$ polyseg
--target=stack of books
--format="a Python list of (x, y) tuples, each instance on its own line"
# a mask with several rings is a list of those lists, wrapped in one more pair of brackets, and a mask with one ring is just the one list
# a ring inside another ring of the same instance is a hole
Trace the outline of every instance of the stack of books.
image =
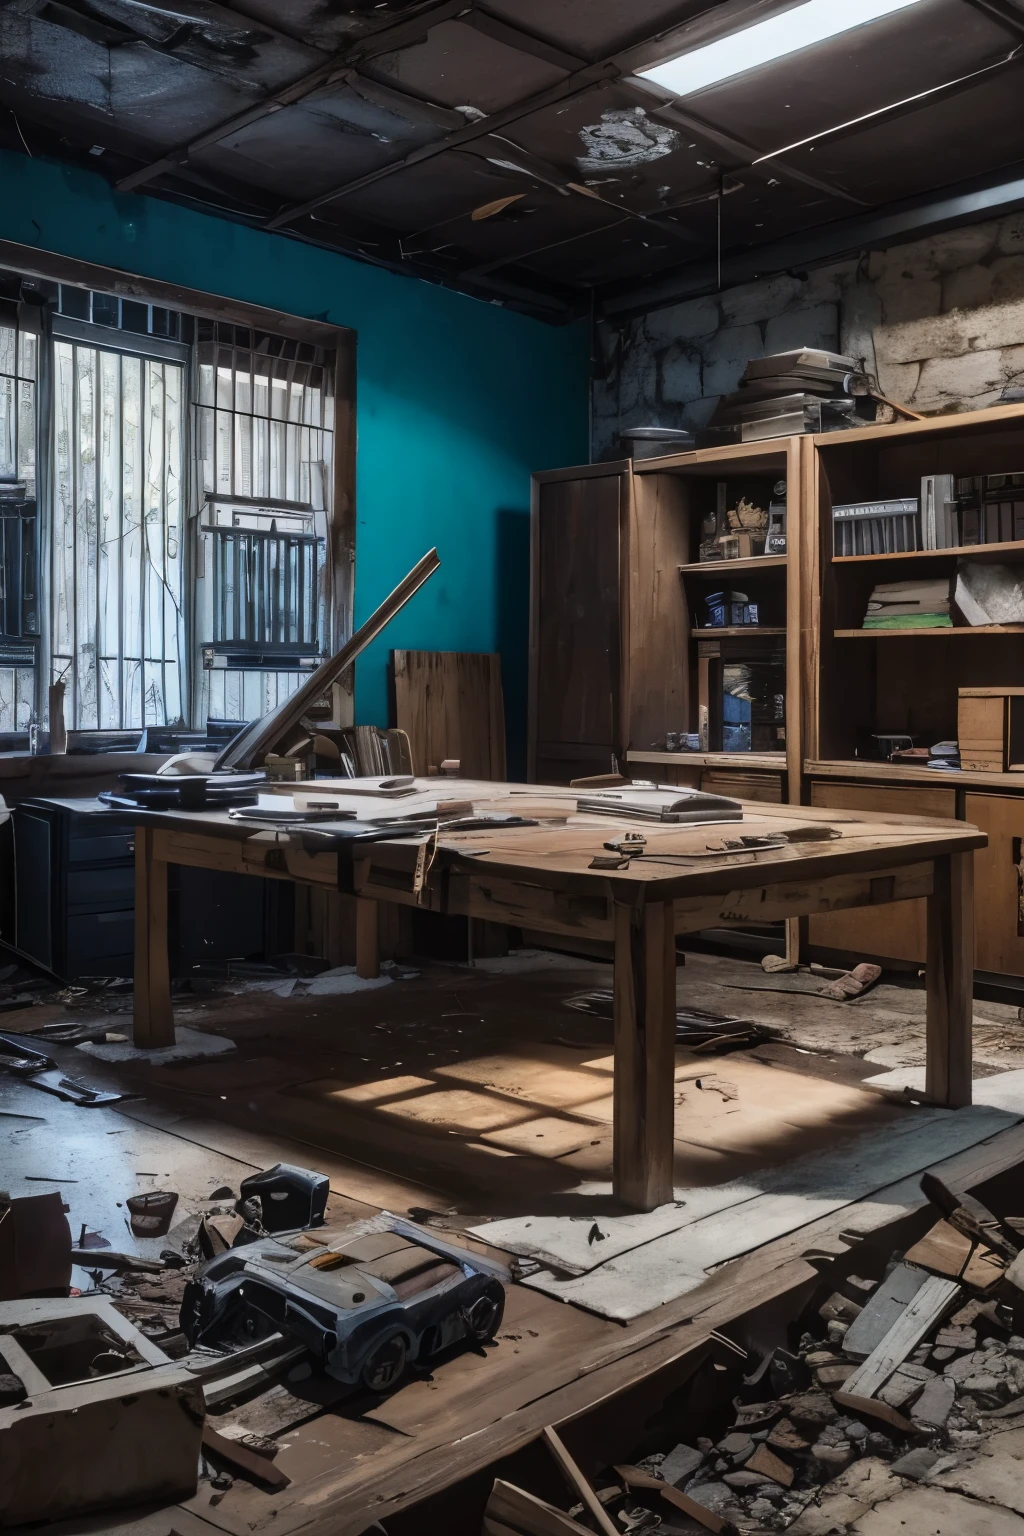
[(1007, 473), (958, 478), (956, 485), (961, 527), (961, 542), (964, 546), (1024, 540), (1024, 473)]
[(748, 362), (739, 389), (721, 400), (710, 423), (714, 427), (738, 428), (741, 441), (747, 441), (843, 428), (854, 424), (858, 398), (869, 399), (869, 381), (852, 358), (817, 349), (801, 348)]
[(952, 627), (950, 612), (950, 578), (944, 577), (935, 579), (898, 581), (877, 584), (871, 593), (862, 627), (866, 629), (915, 629)]

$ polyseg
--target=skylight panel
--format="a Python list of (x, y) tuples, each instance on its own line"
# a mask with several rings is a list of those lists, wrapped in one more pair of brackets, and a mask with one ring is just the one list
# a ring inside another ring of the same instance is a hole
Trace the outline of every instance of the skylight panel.
[(676, 97), (683, 97), (864, 25), (919, 4), (922, 0), (807, 0), (801, 5), (647, 69), (636, 71), (639, 76), (672, 92)]

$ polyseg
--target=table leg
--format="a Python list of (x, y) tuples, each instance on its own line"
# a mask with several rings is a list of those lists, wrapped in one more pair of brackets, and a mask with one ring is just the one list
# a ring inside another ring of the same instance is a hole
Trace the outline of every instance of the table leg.
[(150, 827), (137, 827), (135, 831), (135, 934), (133, 1014), (133, 1039), (136, 1046), (146, 1048), (164, 1047), (175, 1043), (174, 1022), (171, 1002), (168, 951), (168, 900), (167, 863), (154, 857), (154, 830)]
[(379, 922), (378, 903), (372, 899), (356, 897), (356, 974), (362, 978), (372, 979), (379, 976)]
[(937, 1101), (956, 1107), (972, 1103), (972, 1011), (974, 956), (973, 873), (974, 855), (972, 851), (935, 859), (933, 894), (927, 898), (927, 959), (926, 966), (927, 1038), (926, 1093)]
[(673, 1199), (675, 996), (675, 943), (672, 904), (653, 903), (638, 912), (624, 904), (615, 906), (614, 1019), (614, 1194), (633, 1209), (650, 1210)]

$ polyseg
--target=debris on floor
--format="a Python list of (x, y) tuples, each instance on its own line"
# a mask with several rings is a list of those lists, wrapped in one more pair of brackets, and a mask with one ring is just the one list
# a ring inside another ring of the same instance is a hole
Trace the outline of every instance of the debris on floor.
[[(95, 1088), (65, 1074), (51, 1057), (40, 1051), (24, 1037), (14, 1034), (0, 1033), (0, 1070), (23, 1079), (35, 1087), (63, 1099), (87, 1107), (114, 1104), (131, 1096), (125, 1093)], [(119, 1048), (107, 1046), (107, 1050)]]
[[(689, 1007), (679, 1007), (676, 1012), (676, 1045), (692, 1050), (700, 1050), (712, 1047), (716, 1050), (734, 1050), (748, 1047), (776, 1038), (776, 1031), (745, 1019)], [(612, 989), (594, 989), (565, 998), (565, 1007), (612, 1022), (614, 1002)]]
[(790, 1329), (792, 1348), (776, 1347), (745, 1360), (732, 1402), (732, 1425), (711, 1438), (695, 1431), (630, 1464), (608, 1467), (587, 1488), (583, 1500), (565, 1511), (501, 1480), (495, 1481), (483, 1523), (483, 1533), (577, 1531), (792, 1531), (795, 1536), (834, 1536), (861, 1531), (860, 1519), (877, 1504), (900, 1499), (893, 1530), (975, 1530), (974, 1525), (941, 1524), (941, 1505), (909, 1496), (923, 1485), (1021, 1509), (1017, 1471), (1024, 1441), (1024, 1254), (1018, 1254), (1019, 1220), (1001, 1220), (977, 1200), (926, 1174), (920, 1182), (939, 1219), (906, 1252), (896, 1251), (882, 1271), (840, 1273), (825, 1282)]

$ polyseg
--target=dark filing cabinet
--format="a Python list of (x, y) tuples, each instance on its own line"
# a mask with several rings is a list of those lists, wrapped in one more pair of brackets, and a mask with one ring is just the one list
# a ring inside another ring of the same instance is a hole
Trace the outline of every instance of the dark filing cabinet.
[[(130, 817), (94, 799), (27, 798), (13, 807), (7, 843), (14, 900), (7, 905), (0, 939), (27, 958), (64, 980), (93, 976), (132, 976), (134, 961), (134, 825)], [(204, 961), (262, 957), (267, 953), (291, 950), (291, 885), (254, 877), (172, 866), (168, 883), (171, 976), (183, 976)]]

